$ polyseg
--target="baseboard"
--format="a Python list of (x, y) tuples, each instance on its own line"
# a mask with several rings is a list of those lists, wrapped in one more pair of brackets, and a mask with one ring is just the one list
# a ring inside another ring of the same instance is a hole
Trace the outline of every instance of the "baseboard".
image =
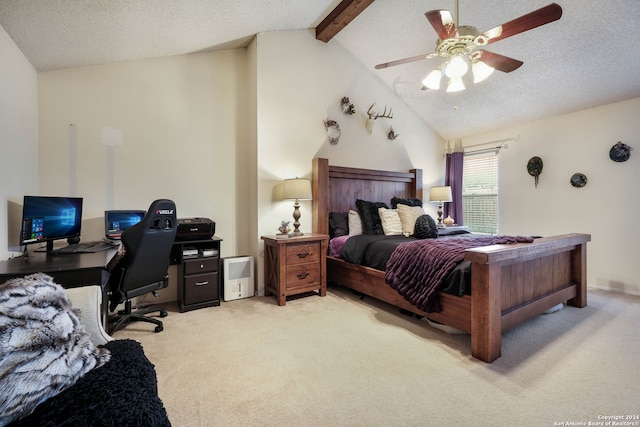
[(600, 286), (588, 285), (587, 289), (595, 289), (605, 291), (627, 295), (636, 296), (640, 296), (640, 291), (625, 290), (617, 288), (612, 288)]

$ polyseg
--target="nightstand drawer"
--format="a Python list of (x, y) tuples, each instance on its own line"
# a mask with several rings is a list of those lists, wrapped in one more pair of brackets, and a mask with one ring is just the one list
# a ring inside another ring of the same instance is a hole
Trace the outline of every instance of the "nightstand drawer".
[(218, 273), (206, 273), (187, 276), (184, 277), (184, 294), (183, 296), (185, 304), (196, 304), (201, 302), (214, 300), (218, 299)]
[(184, 260), (184, 275), (197, 274), (211, 272), (216, 272), (218, 269), (218, 257), (210, 257), (206, 258), (202, 257), (204, 258), (200, 258), (189, 260)]
[(286, 271), (286, 284), (287, 288), (317, 283), (319, 283), (320, 277), (320, 267), (318, 263), (310, 264), (292, 266), (287, 266)]
[(286, 261), (287, 265), (291, 265), (309, 263), (315, 263), (317, 264), (320, 257), (320, 243), (316, 242), (306, 243), (288, 244), (286, 248)]

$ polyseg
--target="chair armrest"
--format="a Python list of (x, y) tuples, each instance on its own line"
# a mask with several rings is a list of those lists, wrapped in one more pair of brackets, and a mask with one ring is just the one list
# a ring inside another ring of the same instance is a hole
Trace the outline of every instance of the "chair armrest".
[(102, 288), (98, 285), (88, 285), (88, 286), (66, 289), (68, 297), (72, 304), (73, 308), (80, 310), (80, 318), (86, 330), (90, 335), (92, 340), (95, 345), (103, 345), (114, 339), (105, 331), (102, 322)]

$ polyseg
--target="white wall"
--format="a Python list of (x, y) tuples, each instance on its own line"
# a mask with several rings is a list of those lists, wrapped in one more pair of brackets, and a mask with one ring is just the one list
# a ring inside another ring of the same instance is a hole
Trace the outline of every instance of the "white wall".
[[(282, 219), (292, 220), (293, 202), (272, 200), (273, 187), (286, 178), (299, 177), (310, 178), (313, 157), (327, 157), (331, 164), (365, 168), (395, 170), (424, 169), (424, 188), (443, 182), (443, 141), (369, 70), (357, 62), (336, 41), (326, 44), (315, 39), (313, 31), (295, 31), (262, 33), (258, 35), (257, 87), (258, 201), (258, 235), (274, 235)], [(374, 101), (381, 113), (385, 105), (393, 110), (393, 119), (379, 119), (371, 135), (365, 129), (366, 111)], [(339, 144), (329, 144), (323, 122), (326, 118), (339, 122), (342, 134)], [(301, 201), (301, 231), (310, 233), (312, 224), (311, 201)], [(340, 98), (348, 96), (358, 112), (350, 117), (340, 111)], [(387, 140), (386, 133), (391, 124), (400, 135), (395, 141)], [(259, 258), (259, 288), (263, 291), (262, 262)], [(425, 206), (427, 210), (432, 208), (434, 215), (436, 207)]]
[(1, 184), (0, 195), (0, 259), (4, 260), (20, 251), (19, 242), (20, 220), (23, 194), (38, 194), (38, 148), (37, 73), (3, 28), (0, 27), (0, 96), (0, 180)]
[[(238, 229), (246, 224), (248, 195), (242, 191), (248, 181), (243, 176), (249, 165), (244, 164), (243, 154), (246, 149), (246, 94), (245, 51), (239, 49), (39, 73), (40, 145), (40, 190), (42, 194), (75, 194), (84, 197), (82, 240), (102, 239), (103, 225), (103, 210), (108, 209), (146, 209), (155, 198), (170, 198), (176, 202), (178, 217), (207, 217), (216, 221), (216, 235), (223, 239), (221, 251), (223, 257), (235, 255), (248, 248), (237, 241)], [(122, 135), (121, 145), (111, 146), (111, 140), (103, 134), (105, 128), (117, 129)], [(70, 123), (76, 128), (75, 145), (69, 130)]]
[[(640, 217), (640, 192), (637, 187), (640, 180), (640, 98), (524, 124), (462, 139), (465, 146), (517, 136), (520, 140), (508, 142), (509, 148), (502, 150), (499, 156), (499, 186), (500, 196), (499, 219), (499, 234), (526, 234), (549, 235), (576, 232), (592, 234), (592, 241), (588, 245), (588, 282), (589, 286), (640, 294), (640, 266), (637, 247), (640, 240), (640, 230), (634, 222)], [(629, 161), (617, 163), (609, 159), (609, 148), (619, 140), (633, 147)], [(541, 157), (544, 164), (537, 189), (526, 169), (527, 161), (533, 156)], [(589, 182), (582, 189), (570, 186), (570, 177), (577, 172), (585, 174)]]
[[(223, 253), (235, 253), (236, 202), (235, 179), (238, 138), (237, 114), (243, 103), (237, 89), (242, 68), (243, 51), (229, 51), (130, 62), (39, 73), (40, 117), (40, 185), (42, 194), (59, 194), (76, 193), (84, 198), (84, 219), (102, 218), (104, 209), (146, 209), (155, 198), (172, 198), (176, 203), (179, 217), (206, 216), (216, 221), (218, 235), (224, 239)], [(122, 135), (122, 144), (112, 148), (102, 135), (105, 128), (117, 129)], [(83, 239), (101, 238), (102, 224), (83, 230)], [(73, 146), (69, 136), (69, 123), (76, 127), (76, 161), (73, 163)]]

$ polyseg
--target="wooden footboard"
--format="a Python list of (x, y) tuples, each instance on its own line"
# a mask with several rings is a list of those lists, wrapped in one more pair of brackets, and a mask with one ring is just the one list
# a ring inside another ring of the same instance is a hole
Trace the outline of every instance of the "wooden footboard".
[(586, 280), (586, 243), (591, 240), (589, 234), (568, 234), (538, 239), (531, 244), (497, 245), (467, 250), (464, 258), (472, 262), (471, 283), (471, 347), (473, 356), (487, 362), (491, 362), (501, 356), (501, 336), (503, 332), (529, 319), (562, 302), (578, 307), (584, 307), (587, 303)]
[[(567, 234), (537, 239), (533, 242), (508, 245), (495, 245), (467, 250), (464, 258), (471, 261), (472, 295), (460, 297), (439, 293), (442, 311), (438, 313), (425, 313), (407, 301), (384, 281), (384, 273), (370, 268), (354, 265), (333, 257), (327, 258), (327, 282), (340, 284), (403, 309), (470, 333), (471, 337), (471, 352), (474, 357), (489, 363), (501, 356), (501, 333), (560, 303), (581, 307), (586, 306), (586, 243), (590, 241), (589, 234)], [(329, 212), (341, 212), (355, 208), (355, 198), (373, 201), (386, 201), (393, 197), (422, 197), (421, 170), (417, 169), (406, 172), (392, 172), (329, 166), (327, 159), (313, 159), (313, 232), (327, 234)]]

